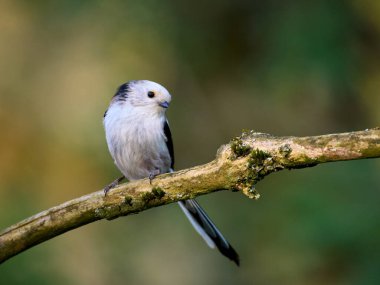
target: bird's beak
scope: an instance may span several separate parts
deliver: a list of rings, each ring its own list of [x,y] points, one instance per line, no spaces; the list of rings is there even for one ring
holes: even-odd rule
[[[165,101],[162,102],[158,104],[160,105],[160,106],[164,108],[168,108],[169,106],[169,102]]]

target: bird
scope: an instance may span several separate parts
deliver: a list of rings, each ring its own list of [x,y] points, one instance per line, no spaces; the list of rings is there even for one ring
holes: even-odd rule
[[[109,190],[115,187],[125,178],[130,181],[146,178],[153,180],[157,175],[174,171],[174,150],[172,137],[166,113],[171,101],[171,95],[166,88],[159,84],[148,80],[131,80],[121,85],[112,98],[110,104],[103,117],[103,122],[108,149],[117,167],[123,175],[104,188],[105,196]],[[218,229],[195,199],[177,202],[195,229],[205,241],[210,248],[217,248],[221,253],[239,266],[239,255]]]

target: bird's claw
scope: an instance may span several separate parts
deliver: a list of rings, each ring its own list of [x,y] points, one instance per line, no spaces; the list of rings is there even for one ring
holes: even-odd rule
[[[109,191],[117,186],[117,182],[116,184],[115,181],[111,183],[105,187],[104,187],[103,191],[104,189],[104,193],[106,196]]]
[[[149,176],[149,180],[151,185],[152,184],[152,180],[158,175],[160,174],[160,172],[157,168],[155,171],[150,173]]]
[[[119,185],[119,184],[125,177],[123,176],[115,180],[111,183],[105,187],[104,188],[103,190],[105,195],[106,196],[109,191]]]
[[[149,180],[150,184],[152,184],[152,180],[154,179],[156,175],[155,176],[152,172],[149,176]]]

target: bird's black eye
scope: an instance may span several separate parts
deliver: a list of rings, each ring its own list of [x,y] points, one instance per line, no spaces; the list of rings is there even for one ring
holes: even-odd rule
[[[149,98],[153,98],[155,95],[156,94],[152,91],[149,91],[147,94]]]

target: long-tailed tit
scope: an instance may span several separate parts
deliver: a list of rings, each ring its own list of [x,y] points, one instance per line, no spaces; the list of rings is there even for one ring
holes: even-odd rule
[[[113,182],[104,189],[105,193],[117,185],[122,179],[135,180],[149,177],[151,181],[156,175],[173,171],[174,165],[174,153],[171,133],[165,114],[171,100],[171,96],[165,88],[157,83],[146,80],[138,80],[125,83],[119,87],[104,115],[104,125],[108,147],[116,165],[124,175]],[[211,248],[217,248],[224,255],[239,265],[239,256],[233,248],[223,236],[200,206],[195,199],[178,202],[180,206],[196,230]]]

